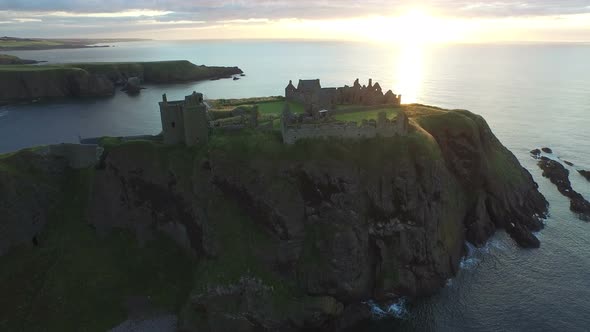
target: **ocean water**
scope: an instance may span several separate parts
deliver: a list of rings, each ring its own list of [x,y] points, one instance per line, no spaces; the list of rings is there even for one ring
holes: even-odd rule
[[[484,249],[471,248],[458,276],[436,295],[384,309],[382,319],[365,326],[367,331],[587,331],[590,326],[590,224],[579,220],[569,211],[569,203],[542,174],[528,153],[531,149],[544,146],[552,147],[556,156],[573,162],[570,177],[574,188],[590,200],[590,185],[575,169],[590,169],[590,44],[486,45],[453,45],[430,47],[395,47],[386,45],[334,42],[278,42],[248,41],[164,42],[119,43],[113,48],[9,52],[24,58],[57,62],[104,61],[137,61],[187,59],[197,64],[239,66],[248,75],[239,81],[225,80],[148,87],[140,96],[131,97],[119,92],[115,97],[4,106],[0,108],[0,153],[35,145],[62,142],[77,142],[79,137],[152,134],[160,132],[160,123],[157,102],[164,92],[171,99],[180,98],[194,90],[202,92],[209,98],[223,98],[282,95],[288,79],[321,78],[323,86],[350,85],[357,77],[363,82],[373,77],[384,88],[402,94],[403,102],[417,102],[451,108],[468,109],[485,117],[496,135],[518,158],[531,173],[551,205],[545,229],[538,234],[542,244],[540,249],[524,250],[516,247],[505,233],[499,232]]]

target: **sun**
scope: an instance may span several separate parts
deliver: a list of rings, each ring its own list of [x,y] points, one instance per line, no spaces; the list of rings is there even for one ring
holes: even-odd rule
[[[379,42],[389,42],[407,45],[419,45],[435,43],[444,43],[456,39],[460,28],[451,20],[435,16],[423,9],[412,9],[395,16],[381,16],[368,18],[363,33],[370,39]]]
[[[427,14],[421,10],[412,10],[396,18],[396,30],[401,32],[400,33],[398,41],[402,42],[406,44],[410,43],[415,44],[422,44],[435,41],[435,37],[439,34],[437,21],[434,17]]]

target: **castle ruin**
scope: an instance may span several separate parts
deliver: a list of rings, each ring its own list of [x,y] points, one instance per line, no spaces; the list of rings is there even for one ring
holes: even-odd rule
[[[198,144],[207,143],[209,134],[208,108],[204,102],[202,93],[193,92],[190,96],[186,96],[184,100],[174,101],[168,101],[165,93],[162,102],[159,102],[162,125],[163,137],[164,144],[179,144],[183,143],[190,147]]]
[[[288,104],[286,103],[281,116],[281,130],[284,144],[293,144],[301,139],[310,138],[345,138],[358,139],[380,137],[393,137],[397,135],[404,136],[407,134],[409,126],[409,119],[403,110],[400,110],[396,118],[392,120],[388,119],[385,112],[379,113],[377,120],[363,120],[360,124],[355,122],[331,121],[323,121],[305,122],[302,118],[297,116],[291,112]]]
[[[338,105],[362,105],[367,106],[386,105],[401,106],[401,95],[396,95],[389,89],[385,94],[378,82],[374,84],[370,78],[368,84],[361,86],[358,79],[355,80],[353,86],[347,86],[336,88],[322,88],[319,78],[312,80],[300,80],[296,88],[290,80],[285,90],[285,100],[300,103],[304,105],[304,109],[307,114],[319,119],[321,110],[333,110]]]

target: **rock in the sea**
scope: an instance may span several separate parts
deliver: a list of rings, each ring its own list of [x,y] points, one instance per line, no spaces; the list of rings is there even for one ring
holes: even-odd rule
[[[533,149],[535,150],[531,150],[530,153],[535,159],[539,158],[541,154],[541,150],[539,149]]]
[[[130,94],[136,94],[140,92],[142,88],[141,85],[141,79],[138,77],[132,77],[128,78],[126,83],[122,91],[125,91]]]
[[[561,194],[570,199],[570,210],[578,215],[581,220],[590,221],[590,203],[580,194],[572,188],[569,178],[569,171],[560,163],[546,157],[542,157],[538,162],[539,167],[543,170],[543,176],[549,178],[552,183],[556,185]]]
[[[551,154],[553,153],[552,149],[551,149],[547,147],[543,147],[541,150],[546,153]]]
[[[566,160],[563,160],[564,163],[569,166],[573,166],[575,165],[571,162]]]
[[[582,170],[578,170],[579,174],[580,174],[589,181],[590,181],[590,171]]]

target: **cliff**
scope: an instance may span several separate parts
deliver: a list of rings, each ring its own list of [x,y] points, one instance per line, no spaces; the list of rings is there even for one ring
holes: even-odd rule
[[[121,256],[100,259],[92,274],[115,273],[114,279],[128,266],[136,266],[139,258],[123,254],[127,248],[146,247],[147,253],[163,233],[185,252],[166,262],[140,255],[154,265],[141,270],[149,271],[132,291],[134,295],[170,294],[167,302],[156,296],[153,304],[178,313],[183,331],[207,331],[298,330],[305,329],[340,330],[354,321],[361,302],[370,299],[385,301],[401,296],[432,295],[456,274],[466,241],[482,246],[497,228],[505,228],[520,245],[531,248],[540,244],[531,232],[540,229],[548,206],[529,173],[521,167],[516,158],[498,141],[482,118],[467,111],[451,111],[415,105],[406,107],[411,129],[407,136],[361,140],[304,140],[292,145],[283,145],[278,133],[241,131],[212,135],[208,146],[189,148],[138,141],[123,143],[113,139],[104,140],[105,154],[97,169],[83,175],[85,185],[66,186],[63,192],[75,189],[75,195],[66,195],[65,207],[72,196],[80,213],[58,230],[64,235],[72,225],[85,225],[84,235],[63,246],[97,254],[110,249],[113,234],[132,234],[132,240],[117,247]],[[109,289],[110,304],[117,303],[129,292],[118,288],[122,282],[91,279],[95,287]],[[169,282],[152,289],[156,277],[171,281],[182,277],[168,272],[189,269],[191,284],[177,289]],[[0,258],[4,268],[31,254],[24,246]],[[37,299],[33,309],[43,307],[61,283],[45,282],[46,296]],[[0,274],[0,291],[7,287],[26,287],[29,280],[8,280]],[[73,329],[88,325],[88,321],[76,318],[67,321]],[[70,305],[81,298],[69,293],[59,301]],[[88,278],[83,272],[70,268],[69,279]],[[14,307],[29,300],[26,295],[10,300]],[[57,326],[61,316],[56,314],[46,319]],[[86,298],[87,306],[98,306],[95,298]],[[62,266],[81,264],[73,258]],[[49,222],[46,237],[54,236]],[[32,326],[43,323],[30,316]],[[124,308],[112,316],[125,316]],[[39,247],[52,246],[41,240]],[[112,317],[110,324],[121,322]]]
[[[114,84],[104,76],[93,75],[79,68],[66,68],[58,66],[8,66],[4,67],[0,66],[0,102],[5,102],[19,100],[30,100],[41,98],[78,97],[105,96],[109,96],[114,94]]]
[[[35,64],[39,63],[38,61],[21,59],[18,57],[9,55],[1,54],[0,55],[0,65],[20,65],[31,64]]]
[[[98,63],[55,65],[29,66],[25,65],[10,65],[0,66],[0,102],[20,100],[31,100],[39,98],[109,96],[115,93],[115,85],[122,84],[130,77],[140,77],[143,82],[157,84],[205,80],[215,78],[223,78],[242,73],[238,67],[212,67],[195,65],[187,61],[164,61],[162,62],[113,63]]]
[[[94,75],[104,75],[114,82],[125,80],[129,77],[139,77],[145,83],[155,83],[153,84],[183,82],[204,80],[220,78],[228,78],[234,75],[244,73],[237,67],[216,67],[199,65],[195,65],[188,61],[183,60],[177,61],[138,62],[128,63],[91,63],[69,64],[66,66],[70,67],[81,68]]]

